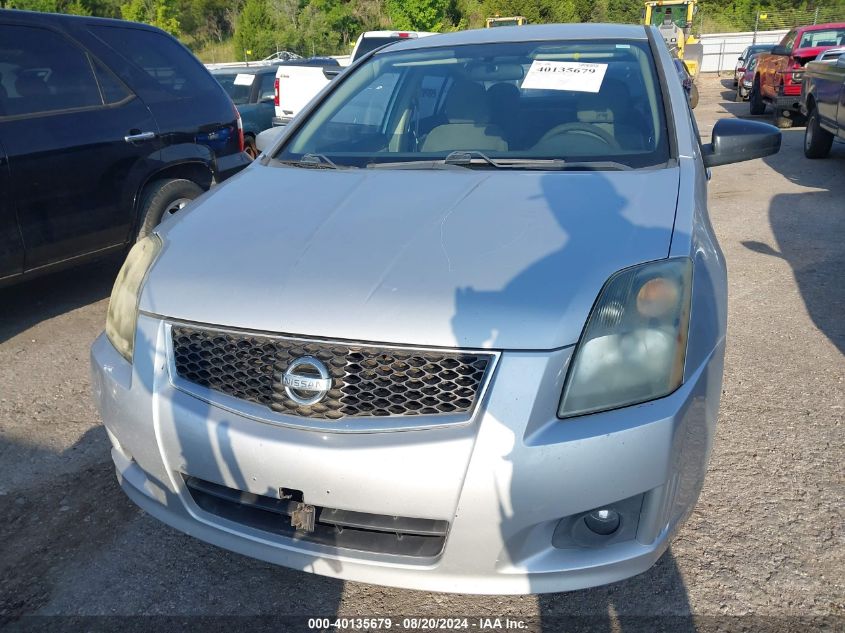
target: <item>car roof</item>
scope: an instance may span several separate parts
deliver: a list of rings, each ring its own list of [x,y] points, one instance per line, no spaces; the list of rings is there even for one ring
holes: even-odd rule
[[[821,30],[827,30],[833,28],[839,29],[840,28],[845,28],[845,22],[836,22],[834,23],[830,23],[810,25],[799,27],[800,32],[812,31]]]
[[[425,38],[401,40],[389,47],[388,51],[408,50],[458,45],[515,42],[569,40],[594,40],[609,39],[632,40],[647,40],[646,27],[639,25],[583,23],[585,24],[544,24],[477,29],[440,34]]]
[[[19,10],[15,9],[0,9],[0,17],[15,21],[39,24],[60,25],[66,23],[90,24],[94,25],[115,26],[126,28],[134,28],[165,33],[161,29],[147,24],[118,19],[98,17]]]

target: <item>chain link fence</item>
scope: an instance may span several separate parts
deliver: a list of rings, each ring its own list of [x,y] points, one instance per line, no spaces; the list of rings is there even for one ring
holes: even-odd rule
[[[702,34],[732,32],[757,32],[787,29],[797,26],[835,22],[845,22],[845,4],[837,7],[821,7],[814,9],[759,10],[731,13],[725,13],[723,9],[718,15],[712,12],[708,12],[706,5],[697,13],[694,21],[693,32]]]

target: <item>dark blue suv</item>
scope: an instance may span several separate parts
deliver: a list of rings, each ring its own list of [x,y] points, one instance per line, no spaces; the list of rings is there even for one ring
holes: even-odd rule
[[[152,230],[167,213],[175,212],[212,185],[238,172],[250,162],[244,150],[241,119],[228,96],[200,62],[173,37],[153,27],[124,21],[7,10],[0,10],[0,285],[121,250]]]

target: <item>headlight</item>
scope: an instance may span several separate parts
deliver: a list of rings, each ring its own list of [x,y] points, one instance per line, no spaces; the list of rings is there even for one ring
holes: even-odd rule
[[[568,417],[640,403],[668,395],[682,383],[689,321],[692,270],[691,259],[678,258],[636,266],[614,274],[605,285],[589,317],[569,370],[558,413],[559,417]]]
[[[147,273],[161,249],[162,243],[157,235],[151,234],[138,242],[131,248],[114,284],[109,304],[105,331],[108,338],[120,354],[131,363],[133,358],[135,332],[136,328],[139,296]]]

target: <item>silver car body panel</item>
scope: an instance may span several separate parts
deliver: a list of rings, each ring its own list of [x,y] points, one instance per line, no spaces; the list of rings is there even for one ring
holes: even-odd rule
[[[274,168],[257,163],[201,199],[192,211],[163,229],[164,249],[143,293],[132,364],[125,362],[103,334],[92,346],[93,391],[110,437],[118,476],[126,493],[153,516],[207,542],[268,561],[339,578],[428,590],[482,593],[534,593],[577,589],[616,581],[646,570],[658,559],[696,503],[712,446],[722,382],[726,318],[725,264],[707,215],[707,175],[681,83],[665,80],[667,114],[674,126],[677,165],[662,170],[586,173],[419,172],[332,172]],[[307,429],[250,416],[241,405],[200,398],[176,387],[170,369],[168,327],[174,319],[227,327],[378,343],[494,349],[498,360],[480,404],[465,423],[390,432],[340,433],[314,425]],[[603,282],[620,267],[667,257],[691,257],[694,266],[690,330],[683,385],[667,397],[637,405],[560,421],[556,412],[575,342]],[[213,515],[199,508],[186,489],[182,473],[235,489],[273,497],[282,486],[301,490],[308,504],[363,512],[449,521],[449,531],[440,555],[424,559],[356,551],[285,538]],[[602,547],[555,547],[551,542],[561,519],[640,495],[643,500],[636,537]],[[643,27],[568,25],[499,29],[433,37],[397,46],[422,46],[461,40],[644,37]],[[674,72],[670,55],[661,44],[656,62],[670,78]]]
[[[613,272],[640,262],[667,257],[675,215],[679,175],[678,168],[614,172],[526,172],[379,170],[334,171],[257,165],[161,231],[165,246],[149,277],[140,305],[142,311],[195,322],[201,305],[203,322],[264,331],[329,338],[429,346],[505,349],[553,349],[576,343],[599,289]],[[170,248],[170,244],[192,243],[193,248]]]

